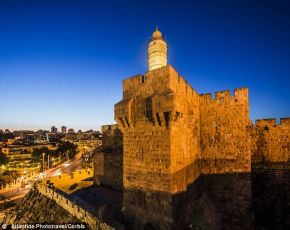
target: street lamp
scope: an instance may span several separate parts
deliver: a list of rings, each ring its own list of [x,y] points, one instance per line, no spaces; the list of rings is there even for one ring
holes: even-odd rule
[[[44,152],[42,153],[43,159],[43,173],[45,171],[44,168],[44,159],[45,153]]]

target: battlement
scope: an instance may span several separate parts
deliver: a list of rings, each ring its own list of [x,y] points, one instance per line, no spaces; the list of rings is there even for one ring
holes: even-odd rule
[[[263,162],[263,161],[274,162],[287,162],[289,159],[289,150],[288,145],[289,147],[290,131],[290,118],[280,118],[280,125],[275,118],[269,118],[267,119],[260,119],[255,121],[256,135],[256,146],[253,153],[252,158],[252,163]]]
[[[145,76],[140,74],[136,75],[135,75],[131,77],[127,78],[123,80],[123,97],[127,96],[128,93],[139,87],[139,85],[143,84],[145,81]]]
[[[108,125],[102,125],[102,128],[101,126],[102,133],[104,133],[108,131],[115,131],[113,130],[118,129],[118,125],[116,124],[112,124]]]
[[[229,99],[227,100],[231,100],[231,99],[237,102],[242,101],[248,100],[248,88],[236,88],[233,93],[232,95],[230,90],[228,90],[218,91],[214,93],[214,98],[212,94],[213,93],[209,93],[201,94],[199,96],[202,101],[216,101],[221,100],[223,101]]]
[[[102,133],[102,149],[107,151],[111,150],[112,151],[120,151],[122,148],[122,135],[120,130],[117,124],[112,124],[110,125],[104,125],[101,127]]]
[[[214,93],[198,94],[186,80],[170,65],[155,65],[156,63],[160,64],[164,58],[159,50],[149,48],[149,52],[154,58],[148,62],[150,71],[123,80],[123,99],[114,106],[115,112],[115,118],[123,135],[123,147],[122,170],[115,166],[117,155],[95,155],[99,162],[103,162],[104,167],[96,165],[97,177],[96,183],[104,183],[112,184],[111,178],[116,176],[112,174],[108,176],[103,181],[106,168],[108,172],[122,172],[124,217],[132,222],[132,229],[143,229],[147,222],[158,228],[167,229],[185,228],[180,225],[173,225],[176,211],[172,207],[176,204],[181,207],[180,199],[184,200],[186,190],[191,190],[196,181],[199,188],[198,178],[209,178],[213,176],[214,180],[210,180],[206,186],[214,196],[222,194],[220,182],[225,185],[226,193],[233,191],[241,192],[241,184],[233,185],[233,189],[227,189],[229,181],[217,180],[215,178],[229,178],[240,173],[246,181],[247,190],[243,185],[242,193],[251,188],[250,177],[253,151],[256,151],[259,159],[265,159],[271,161],[288,161],[289,128],[254,128],[249,118],[249,103],[248,88],[237,88],[233,90],[218,91]],[[276,122],[275,118],[257,121],[257,125],[268,123],[274,126]],[[225,208],[223,200],[216,202],[222,213]],[[245,206],[244,210],[249,210],[249,201],[244,202],[239,194],[239,199]],[[282,118],[281,124],[290,125],[290,118]],[[232,219],[238,219],[241,213],[240,209],[229,213],[237,213]],[[190,208],[190,212],[195,210],[186,203],[185,208]],[[110,160],[106,165],[105,157]],[[238,226],[232,222],[234,226]]]
[[[169,127],[171,122],[176,120],[184,111],[187,111],[186,106],[188,106],[192,109],[198,107],[198,94],[185,79],[181,77],[171,65],[166,66],[161,68],[146,72],[145,75],[139,75],[123,80],[123,86],[124,90],[123,95],[123,99],[115,105],[115,119],[121,129],[133,127],[139,122],[149,122],[154,126]]]
[[[70,214],[80,220],[84,222],[88,225],[88,229],[124,229],[124,226],[118,222],[114,220],[106,220],[106,222],[103,221],[103,217],[99,215],[100,211],[101,211],[102,207],[100,207],[96,210],[89,208],[85,203],[80,200],[73,200],[60,191],[52,189],[45,185],[41,183],[35,182],[34,186],[37,191],[44,196],[56,202],[57,205],[65,210]]]
[[[290,117],[286,118],[280,118],[280,124],[278,124],[276,118],[259,119],[258,118],[255,122],[255,125],[258,127],[262,127],[269,126],[267,127],[282,126],[290,126]]]
[[[227,97],[231,97],[231,93],[230,90],[223,90],[225,91],[221,91],[215,92],[215,99],[222,99]]]
[[[167,65],[167,66],[146,72],[144,75],[136,75],[123,80],[123,99],[127,99],[140,94],[144,95],[145,94],[152,94],[158,92],[163,92],[166,90],[174,92],[184,92],[189,95],[197,94],[190,84],[181,76],[178,73],[171,65]]]
[[[277,125],[276,122],[276,118],[269,118],[267,119],[259,119],[255,121],[255,125],[258,127],[261,127],[266,125],[271,126]]]
[[[286,117],[288,118],[280,118],[280,124],[286,126],[290,126],[290,117]]]

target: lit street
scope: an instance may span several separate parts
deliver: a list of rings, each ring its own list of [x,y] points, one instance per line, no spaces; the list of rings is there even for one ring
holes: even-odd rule
[[[0,191],[0,221],[3,217],[4,211],[8,208],[10,208],[20,202],[24,196],[28,193],[33,183],[36,178],[27,179],[27,180],[25,184],[25,188],[21,188],[21,184],[20,183],[16,186],[7,191],[8,190]],[[81,159],[80,154],[77,154],[74,159],[65,162],[61,164],[54,168],[46,170],[44,176],[41,172],[40,174],[44,177],[50,177],[57,176],[63,174],[69,174],[76,170],[80,169],[82,167],[81,164]]]
[[[68,161],[63,163],[56,167],[45,171],[47,177],[50,177],[59,175],[64,174],[68,174],[76,170],[81,168],[81,159],[80,154],[77,154],[74,159]]]

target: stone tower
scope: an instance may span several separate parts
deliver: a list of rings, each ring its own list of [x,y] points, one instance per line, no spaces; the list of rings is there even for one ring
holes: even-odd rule
[[[167,45],[165,41],[162,36],[162,33],[158,30],[158,26],[154,32],[153,32],[151,40],[149,43],[148,50],[148,61],[149,71],[166,66],[167,64]]]
[[[220,217],[215,208],[222,210],[227,208],[219,196],[228,185],[233,185],[232,193],[226,198],[234,203],[237,196],[244,198],[242,207],[236,204],[237,209],[230,209],[229,213],[235,212],[237,216],[224,214],[222,218],[231,221],[233,226],[238,226],[239,216],[241,212],[247,217],[250,204],[250,195],[251,145],[248,129],[251,125],[249,118],[248,88],[236,89],[232,97],[230,91],[216,92],[214,99],[210,94],[199,95],[172,66],[166,64],[167,47],[158,28],[153,34],[148,50],[148,56],[149,71],[142,75],[137,75],[123,80],[123,99],[115,105],[115,119],[123,134],[123,213],[128,229],[142,229],[147,226],[153,225],[157,229],[185,229],[192,225],[195,218],[200,215],[211,225],[219,225]],[[203,183],[213,200],[209,199],[207,194],[202,195]],[[236,178],[244,177],[237,187]],[[207,210],[212,210],[212,214],[208,215]],[[246,195],[240,194],[245,191]]]
[[[131,222],[133,229],[141,229],[149,223],[155,226],[164,226],[160,229],[172,229],[175,217],[173,205],[176,195],[186,191],[187,185],[195,181],[199,174],[198,160],[200,156],[200,130],[199,97],[195,90],[182,78],[172,66],[166,64],[166,45],[159,30],[155,30],[148,49],[149,57],[149,71],[143,75],[139,75],[123,80],[123,99],[115,105],[115,118],[123,134],[123,184],[124,188],[123,195],[124,216]]]

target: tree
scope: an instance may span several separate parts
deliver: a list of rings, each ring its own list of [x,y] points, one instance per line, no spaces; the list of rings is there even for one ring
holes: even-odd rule
[[[76,155],[77,151],[76,152],[77,146],[75,144],[68,142],[61,142],[58,147],[57,152],[57,153],[62,155],[62,156],[66,157],[66,155],[67,153],[70,159],[74,157]]]
[[[14,170],[10,171],[8,170],[6,170],[0,174],[0,186],[8,184],[12,182],[20,176],[18,172]]]
[[[7,142],[8,139],[14,139],[15,137],[13,133],[0,133],[0,141]]]
[[[0,165],[4,165],[8,163],[9,160],[8,159],[6,155],[0,151]]]
[[[33,149],[32,156],[32,157],[34,161],[38,161],[42,160],[42,153],[45,153],[46,157],[48,153],[49,154],[53,154],[55,152],[51,150],[50,151],[47,147],[43,147],[41,148],[37,148]]]

